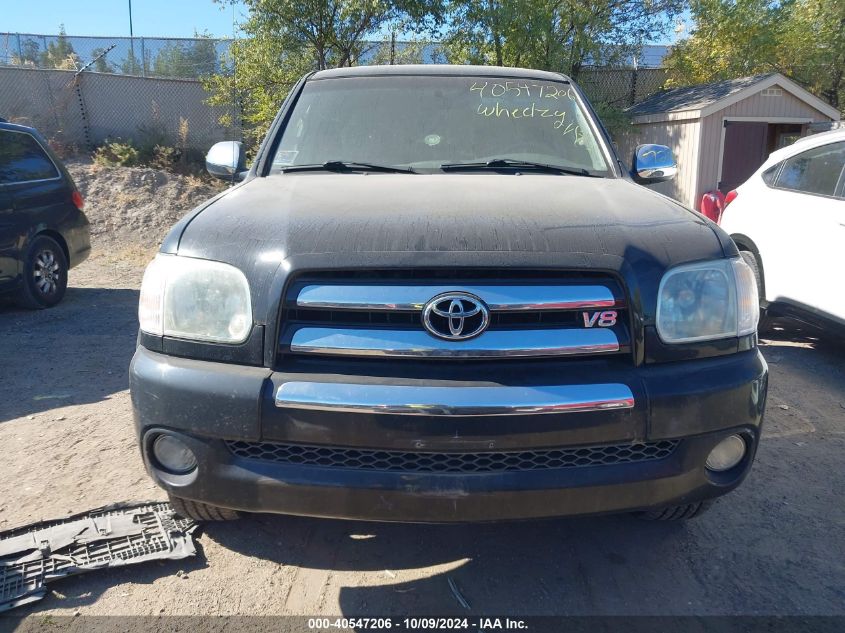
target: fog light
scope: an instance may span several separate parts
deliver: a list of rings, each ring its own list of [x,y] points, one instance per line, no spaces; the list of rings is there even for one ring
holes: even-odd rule
[[[171,473],[178,474],[183,474],[191,471],[196,467],[197,463],[195,455],[186,444],[179,439],[171,435],[161,434],[154,440],[152,449],[153,455],[160,466]]]
[[[719,443],[710,453],[706,460],[706,467],[711,470],[719,472],[728,470],[736,466],[744,457],[746,450],[746,445],[744,439],[738,435],[731,435]]]

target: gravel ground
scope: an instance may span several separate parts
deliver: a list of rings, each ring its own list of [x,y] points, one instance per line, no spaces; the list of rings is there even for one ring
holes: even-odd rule
[[[765,432],[754,469],[744,485],[699,519],[683,525],[648,524],[623,516],[488,525],[428,526],[363,523],[256,515],[238,523],[206,525],[199,536],[199,555],[194,559],[103,571],[57,582],[46,600],[18,609],[15,614],[85,615],[384,614],[756,614],[845,615],[845,466],[845,344],[787,324],[762,346],[772,372]],[[107,232],[97,234],[93,257],[72,272],[66,300],[55,309],[33,313],[0,304],[0,444],[7,458],[0,465],[0,530],[112,503],[165,498],[144,473],[133,435],[126,371],[135,345],[137,298],[143,263],[152,255],[147,238],[162,232],[156,227],[143,237],[119,240]],[[471,606],[466,612],[449,587],[451,578]]]

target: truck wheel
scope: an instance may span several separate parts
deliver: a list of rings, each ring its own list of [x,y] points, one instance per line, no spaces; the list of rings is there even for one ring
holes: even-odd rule
[[[681,521],[691,519],[701,515],[712,505],[712,502],[706,501],[676,506],[672,506],[664,508],[637,513],[638,518],[650,521]]]
[[[745,262],[753,271],[757,285],[759,296],[762,302],[764,296],[760,270],[760,263],[753,252],[740,250],[740,255]],[[761,334],[765,333],[770,329],[771,321],[765,309],[761,306],[758,328],[758,332]]]
[[[22,287],[18,295],[18,303],[24,307],[31,309],[42,309],[52,307],[61,301],[66,291],[68,278],[68,262],[63,250],[55,240],[45,235],[36,237],[31,244],[24,262],[24,278]]]
[[[198,521],[222,521],[235,520],[240,518],[241,514],[237,511],[177,497],[169,495],[170,503],[176,513],[180,516]]]

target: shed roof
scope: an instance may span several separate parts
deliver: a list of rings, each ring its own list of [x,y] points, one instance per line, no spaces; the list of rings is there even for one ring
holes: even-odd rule
[[[627,109],[627,113],[637,120],[646,117],[657,120],[699,118],[711,114],[766,88],[776,84],[833,120],[839,120],[838,111],[779,73],[769,73],[662,91]]]
[[[678,88],[662,91],[651,96],[627,110],[631,115],[640,115],[691,110],[699,110],[722,99],[762,81],[776,73],[770,73],[692,86]]]

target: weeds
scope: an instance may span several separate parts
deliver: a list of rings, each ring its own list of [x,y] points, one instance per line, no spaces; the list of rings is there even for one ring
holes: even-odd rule
[[[141,153],[136,149],[131,141],[109,141],[104,144],[95,150],[93,157],[94,162],[99,165],[116,167],[115,166],[129,167],[142,164]]]
[[[151,145],[147,143],[137,145],[131,140],[114,140],[108,141],[99,147],[93,154],[94,163],[102,166],[115,167],[148,167],[183,175],[202,177],[204,173],[204,158],[202,153],[187,147],[187,124],[184,135],[180,129],[179,147],[162,144]]]
[[[190,125],[186,118],[180,116],[178,128],[177,145],[168,145],[168,140],[173,136],[161,120],[158,104],[153,102],[152,122],[139,126],[135,139],[124,140],[120,139],[108,140],[94,152],[93,159],[96,164],[111,167],[123,167],[142,166],[200,178],[204,177],[204,157],[202,153],[189,147]]]

